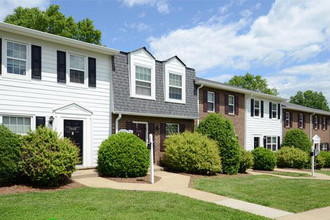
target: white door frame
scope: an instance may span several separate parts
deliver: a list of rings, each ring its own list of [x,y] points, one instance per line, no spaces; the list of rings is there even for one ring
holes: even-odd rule
[[[253,138],[252,143],[253,144],[252,148],[254,149],[254,138],[257,137],[259,138],[259,146],[257,147],[262,147],[261,143],[262,145],[263,143],[262,144],[263,136],[260,134],[253,134],[252,137]]]
[[[131,123],[136,124],[145,124],[146,126],[146,142],[148,145],[148,122],[138,121],[134,121]]]

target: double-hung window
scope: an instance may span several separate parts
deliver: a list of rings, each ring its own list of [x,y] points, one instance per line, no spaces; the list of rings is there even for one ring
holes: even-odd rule
[[[325,130],[326,130],[326,125],[327,127],[326,122],[326,117],[322,117],[322,129]]]
[[[318,125],[319,121],[318,120],[318,116],[314,116],[314,129],[318,129]]]
[[[255,117],[259,117],[260,115],[260,101],[259,100],[255,100],[254,103],[254,115]]]
[[[74,55],[70,54],[70,72],[69,70],[70,76],[70,82],[75,83],[84,84],[85,82],[85,57],[77,55]]]
[[[178,100],[182,100],[182,76],[178,74],[169,73],[169,98],[172,99]]]
[[[215,93],[213,92],[208,91],[207,94],[207,108],[208,112],[214,112],[215,110]]]
[[[272,151],[276,151],[277,149],[277,137],[267,137],[266,140],[266,148],[272,150]]]
[[[173,134],[178,134],[179,132],[179,124],[175,123],[166,123],[166,137],[167,137]]]
[[[272,109],[272,118],[278,119],[277,118],[277,104],[276,103],[272,103],[272,107],[271,105]]]
[[[31,118],[29,117],[25,117],[7,116],[3,116],[2,118],[2,122],[4,126],[5,126],[13,132],[15,133],[22,134],[26,134],[29,130],[31,127]]]
[[[136,73],[135,80],[136,78],[135,85],[135,93],[138,95],[147,96],[151,96],[151,70],[152,69],[139,66],[135,66],[135,75]]]
[[[286,112],[285,115],[285,127],[290,127],[291,121],[291,116],[290,112]]]
[[[11,74],[22,75],[26,75],[27,73],[27,45],[9,41],[7,41],[7,73]]]
[[[235,97],[233,95],[229,95],[228,98],[228,113],[230,114],[234,114],[235,112]]]
[[[304,126],[304,115],[303,114],[299,114],[299,126],[298,124],[299,128],[303,128]]]

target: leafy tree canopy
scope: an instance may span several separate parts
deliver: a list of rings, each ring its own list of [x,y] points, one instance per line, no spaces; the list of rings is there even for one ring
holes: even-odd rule
[[[243,76],[235,76],[231,79],[229,80],[228,84],[251,90],[260,92],[272,95],[277,95],[279,94],[277,89],[275,88],[269,88],[268,85],[267,80],[262,78],[259,74],[255,76],[249,73],[245,73],[247,74]]]
[[[37,7],[31,8],[27,8],[19,7],[14,10],[13,14],[9,15],[5,18],[4,22],[25,27],[49,33],[82,41],[95,44],[101,45],[101,31],[95,29],[94,25],[92,20],[86,18],[80,21],[76,22],[72,16],[67,17],[62,13],[60,11],[60,6],[51,4],[45,11],[40,11]]]
[[[308,90],[304,92],[300,91],[298,91],[296,95],[291,97],[290,100],[291,103],[298,104],[304,106],[313,108],[318,109],[329,111],[330,110],[328,104],[326,97],[324,96],[322,92],[318,92],[310,90]]]

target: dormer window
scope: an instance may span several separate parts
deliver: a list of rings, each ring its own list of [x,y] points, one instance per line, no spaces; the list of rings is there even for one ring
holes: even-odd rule
[[[169,98],[171,99],[182,100],[182,76],[177,74],[169,73]]]
[[[136,94],[146,96],[151,96],[151,70],[152,69],[139,66],[135,66],[136,77],[135,86],[136,84],[135,92]]]

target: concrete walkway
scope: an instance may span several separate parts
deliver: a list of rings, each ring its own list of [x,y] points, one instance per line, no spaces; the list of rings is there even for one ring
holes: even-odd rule
[[[104,188],[109,188],[123,190],[152,191],[175,193],[195,199],[203,201],[209,202],[239,210],[266,217],[275,219],[286,216],[293,215],[293,213],[288,212],[255,204],[234,199],[229,198],[206,192],[190,188],[189,187],[190,178],[189,176],[173,173],[162,171],[158,169],[155,173],[156,177],[157,176],[162,178],[154,184],[123,183],[118,182],[110,180],[105,178],[99,177],[95,170],[79,170],[72,175],[73,180],[89,187]]]
[[[269,175],[278,177],[286,179],[305,179],[326,180],[330,180],[330,176],[325,174],[315,172],[315,177],[310,176],[308,177],[298,177],[286,176],[274,174],[270,172],[265,172],[255,171],[251,169],[246,172],[253,175]],[[304,173],[312,175],[311,174],[311,173],[307,171],[301,170],[291,169],[275,168],[274,171],[281,172],[299,173]]]
[[[285,216],[278,219],[282,220],[320,220],[330,220],[330,207],[323,207],[325,208],[316,209],[300,213],[288,216]]]

